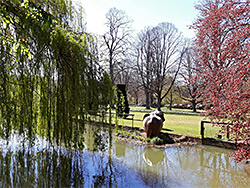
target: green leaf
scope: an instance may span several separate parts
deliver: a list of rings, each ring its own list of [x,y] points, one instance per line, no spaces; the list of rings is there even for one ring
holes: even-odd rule
[[[31,60],[31,54],[29,50],[28,55],[28,59]]]
[[[3,21],[3,28],[6,29],[7,27],[7,25],[5,21]]]

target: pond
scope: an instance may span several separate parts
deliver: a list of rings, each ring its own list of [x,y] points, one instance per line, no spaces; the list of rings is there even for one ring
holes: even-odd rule
[[[69,147],[62,143],[60,147],[38,136],[31,142],[24,137],[20,136],[16,133],[11,135],[8,140],[0,139],[0,187],[250,187],[250,169],[249,165],[234,162],[230,155],[232,151],[214,147],[203,146],[181,147],[172,147],[163,149],[159,149],[142,146],[137,146],[130,143],[112,141],[112,145],[109,141],[108,133],[102,128],[91,125],[85,125],[84,146],[80,149]]]

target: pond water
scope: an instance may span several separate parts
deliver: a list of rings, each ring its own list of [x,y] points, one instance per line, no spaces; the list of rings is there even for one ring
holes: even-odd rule
[[[0,139],[0,187],[250,187],[250,166],[240,163],[236,164],[230,156],[232,151],[214,147],[203,146],[181,147],[173,147],[162,149],[151,148],[143,146],[136,146],[129,143],[112,141],[112,145],[109,141],[108,133],[100,127],[85,125],[84,144],[84,149],[80,149],[65,147],[63,143],[58,147],[50,142],[37,136],[32,143],[25,138],[16,134],[12,134],[8,140]]]

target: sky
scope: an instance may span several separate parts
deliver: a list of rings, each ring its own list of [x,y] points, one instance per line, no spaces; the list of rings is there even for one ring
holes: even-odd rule
[[[188,28],[188,25],[191,25],[195,20],[197,18],[198,12],[194,7],[198,0],[77,0],[78,4],[81,4],[85,10],[87,25],[87,31],[93,33],[99,34],[103,34],[105,30],[105,24],[106,20],[105,16],[109,9],[114,7],[121,10],[125,11],[129,18],[133,19],[132,27],[136,34],[148,26],[156,26],[162,22],[168,22],[173,23],[178,30],[187,38],[191,38],[195,36],[194,31]]]

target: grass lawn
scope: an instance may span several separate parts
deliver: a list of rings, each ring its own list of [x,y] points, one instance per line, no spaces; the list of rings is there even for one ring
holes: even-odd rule
[[[204,117],[203,116],[185,115],[170,114],[166,114],[165,117],[166,121],[164,123],[163,130],[164,132],[164,129],[168,129],[172,130],[168,132],[191,136],[200,137],[200,124],[202,119],[203,121]],[[214,137],[219,130],[219,128],[217,127],[212,127],[211,125],[207,124],[205,126],[205,136],[208,137]]]
[[[166,132],[180,134],[190,136],[200,137],[200,123],[204,118],[204,116],[195,115],[179,114],[173,114],[165,113],[164,116],[166,120],[164,123],[162,132]],[[146,112],[131,111],[130,113],[134,114],[134,127],[136,127],[143,128],[143,122],[142,120],[145,113]],[[211,137],[213,138],[219,130],[219,128],[217,127],[212,127],[211,125],[207,124],[205,126],[205,137]],[[132,127],[132,123],[131,119],[125,119],[119,118],[119,125],[130,126]],[[130,118],[132,117],[127,117]]]

